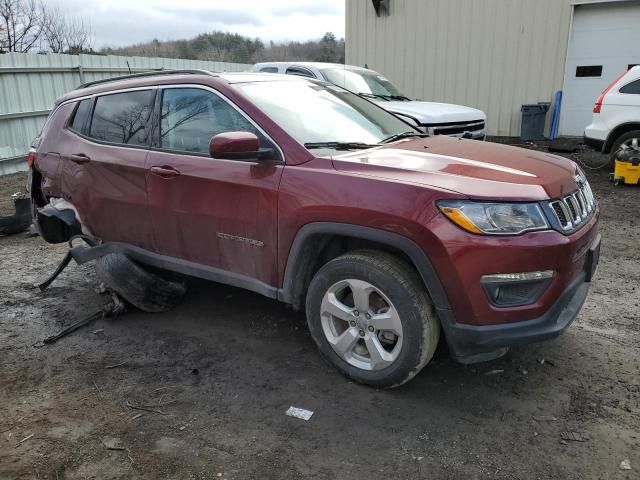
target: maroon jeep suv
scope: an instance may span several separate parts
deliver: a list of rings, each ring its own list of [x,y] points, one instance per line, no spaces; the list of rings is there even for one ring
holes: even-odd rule
[[[35,223],[46,242],[65,242],[78,233],[91,240],[86,247],[73,247],[74,258],[80,263],[119,252],[143,268],[162,269],[244,288],[306,310],[309,329],[322,354],[344,374],[359,382],[380,387],[398,386],[412,378],[429,362],[442,334],[454,359],[467,363],[488,360],[504,354],[511,345],[548,339],[559,335],[579,313],[597,265],[600,241],[597,229],[599,209],[585,176],[574,162],[550,154],[471,140],[426,135],[372,103],[337,86],[302,78],[264,74],[218,74],[202,71],[175,71],[137,75],[86,84],[59,99],[29,157]]]

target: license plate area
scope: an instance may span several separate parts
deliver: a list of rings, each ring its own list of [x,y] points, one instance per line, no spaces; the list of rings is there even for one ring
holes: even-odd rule
[[[585,265],[585,282],[591,282],[597,270],[598,262],[599,264],[601,242],[601,238],[599,235],[596,240],[589,249],[587,253]]]

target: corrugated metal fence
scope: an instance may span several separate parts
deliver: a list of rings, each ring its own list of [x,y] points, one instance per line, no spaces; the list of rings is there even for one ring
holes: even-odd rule
[[[16,172],[27,168],[24,160],[31,142],[40,130],[56,98],[86,82],[145,71],[167,69],[202,69],[212,71],[248,71],[252,65],[220,62],[176,59],[90,55],[34,54],[8,53],[0,55],[0,175]]]

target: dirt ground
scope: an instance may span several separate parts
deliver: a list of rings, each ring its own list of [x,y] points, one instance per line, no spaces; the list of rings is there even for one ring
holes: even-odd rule
[[[66,249],[18,234],[0,240],[0,479],[159,479],[368,479],[379,478],[418,479],[640,479],[640,187],[612,187],[603,171],[587,172],[602,209],[603,246],[600,266],[587,302],[578,318],[565,334],[550,342],[515,348],[503,359],[470,366],[455,364],[441,346],[431,364],[409,384],[396,390],[380,391],[349,382],[321,359],[307,331],[304,316],[257,294],[193,279],[186,302],[165,315],[130,312],[116,320],[102,319],[49,346],[37,348],[37,342],[98,308],[108,300],[94,290],[97,285],[92,265],[72,265],[42,294],[32,285],[53,270]],[[23,175],[2,178],[2,197],[23,186]],[[291,405],[315,411],[308,422],[284,415]],[[599,154],[573,156],[588,163],[601,160]],[[619,467],[627,459],[632,471]]]

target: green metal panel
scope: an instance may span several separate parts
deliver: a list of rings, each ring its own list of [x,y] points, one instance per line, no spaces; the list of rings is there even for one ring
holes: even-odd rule
[[[171,69],[200,69],[218,72],[249,71],[252,65],[222,62],[176,59],[89,55],[36,54],[9,53],[0,55],[0,175],[27,169],[25,158],[31,143],[41,129],[56,98],[73,89],[82,83],[134,73],[152,70]]]

